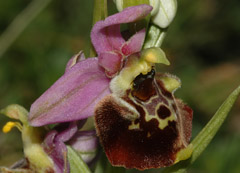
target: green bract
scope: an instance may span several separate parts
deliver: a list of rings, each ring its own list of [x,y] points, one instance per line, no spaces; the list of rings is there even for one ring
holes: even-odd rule
[[[189,160],[183,161],[171,167],[165,169],[164,172],[165,173],[173,172],[180,173],[186,172],[186,170],[200,155],[206,148],[209,144],[225,120],[232,107],[240,94],[240,85],[239,87],[235,89],[223,103],[212,118],[202,130],[195,138],[192,142],[193,148],[192,156]]]
[[[81,173],[79,172],[86,173],[91,173],[91,172],[86,164],[78,154],[69,146],[67,146],[68,154],[68,158],[70,166],[70,172],[75,173],[75,172],[77,173],[77,172]]]

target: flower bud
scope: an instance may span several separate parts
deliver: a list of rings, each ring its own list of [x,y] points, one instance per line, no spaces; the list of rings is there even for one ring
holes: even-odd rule
[[[75,136],[67,143],[73,148],[81,155],[81,157],[85,163],[90,164],[95,158],[97,154],[98,141],[97,138],[95,130],[91,131],[80,131],[75,134]]]
[[[169,26],[170,22],[171,23],[175,16],[177,9],[177,2],[176,0],[150,0],[150,5],[152,5],[153,6],[152,17],[151,19],[153,23],[161,28],[165,28]],[[156,9],[157,7],[158,9],[158,10]],[[156,2],[158,1],[158,3]]]
[[[175,0],[149,0],[149,4],[153,7],[153,10],[151,12],[151,19],[152,23],[153,23],[161,28],[167,28],[174,18],[177,10],[177,1]],[[114,0],[115,3],[118,10],[118,11],[122,11],[123,10],[124,0]],[[137,3],[136,5],[138,5]]]

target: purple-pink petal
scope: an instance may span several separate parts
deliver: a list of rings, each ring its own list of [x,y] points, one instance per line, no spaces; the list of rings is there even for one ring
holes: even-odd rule
[[[110,75],[111,76],[117,73],[118,71],[122,66],[122,55],[120,53],[114,52],[110,52],[111,51],[107,52],[104,52],[99,54],[98,59],[99,57],[99,65],[103,67],[105,69],[106,73]]]
[[[76,64],[71,68],[59,79],[41,96],[33,103],[30,109],[29,120],[31,125],[36,126],[40,126],[53,123],[74,121],[75,120],[85,119],[94,114],[94,108],[97,103],[106,95],[110,94],[109,85],[109,79],[105,75],[103,68],[99,67],[97,58],[90,58],[80,62]]]
[[[148,5],[142,4],[144,5],[140,5],[126,8],[121,12],[108,17],[104,21],[100,21],[95,24],[92,30],[91,35],[91,39],[95,49],[98,54],[102,52],[116,50],[114,51],[119,51],[121,46],[123,45],[125,41],[124,40],[121,35],[120,30],[120,24],[134,22],[138,20],[142,19],[148,15],[152,9],[152,7]]]
[[[143,29],[141,30],[135,34],[126,42],[124,44],[121,49],[121,51],[125,56],[130,55],[140,51],[143,45],[145,37],[145,29]]]
[[[78,128],[81,128],[84,124],[86,121],[87,120],[83,120],[79,122],[63,123],[53,129],[55,130],[50,131],[46,136],[42,145],[45,151],[52,159],[54,163],[55,171],[58,173],[68,172],[69,173],[70,171],[69,163],[67,159],[67,150],[66,146],[64,142],[68,141],[71,138],[75,135],[78,130]]]
[[[43,144],[43,147],[45,151],[52,159],[54,163],[54,167],[56,172],[61,173],[65,170],[63,169],[67,170],[68,173],[69,171],[69,165],[67,164],[63,164],[65,163],[64,159],[65,160],[63,156],[67,156],[67,149],[64,143],[59,141],[55,141],[55,139],[58,133],[56,130],[52,130],[54,131],[49,132],[46,137]],[[65,165],[67,166],[64,166]]]
[[[75,135],[78,130],[78,126],[76,122],[71,122],[69,123],[65,123],[64,125],[64,123],[59,126],[60,129],[56,129],[58,128],[55,129],[59,132],[57,136],[56,135],[56,139],[57,141],[61,141],[65,142],[68,141],[71,137]],[[85,120],[84,120],[79,121],[83,124],[87,121]],[[68,127],[66,129],[65,124],[67,124]],[[62,129],[63,128],[65,129]]]

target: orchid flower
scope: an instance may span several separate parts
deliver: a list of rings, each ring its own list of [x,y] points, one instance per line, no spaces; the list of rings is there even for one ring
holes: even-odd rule
[[[126,168],[135,168],[141,170],[170,166],[180,161],[189,158],[192,152],[192,146],[188,145],[190,141],[192,124],[192,110],[180,100],[174,97],[175,90],[180,87],[180,80],[175,76],[168,74],[155,73],[154,67],[154,63],[161,63],[168,64],[168,61],[160,49],[156,48],[149,48],[128,57],[124,67],[119,74],[111,80],[110,87],[112,93],[104,98],[97,106],[95,110],[95,122],[98,136],[108,158],[111,164],[117,166],[123,166]]]
[[[155,8],[145,4],[123,9],[123,2],[135,3],[129,1],[115,0],[117,6],[122,11],[96,23],[91,32],[92,43],[98,56],[86,59],[82,51],[70,59],[66,66],[65,73],[41,96],[32,104],[29,114],[23,107],[16,105],[11,105],[4,109],[0,110],[0,113],[21,122],[8,122],[3,128],[3,132],[7,133],[15,126],[22,132],[25,159],[10,168],[0,167],[0,171],[11,172],[55,172],[59,173],[72,172],[90,172],[86,164],[91,165],[97,157],[98,140],[102,146],[110,163],[114,166],[120,166],[130,169],[134,168],[140,170],[155,168],[170,167],[164,170],[173,171],[183,169],[190,163],[194,162],[211,140],[223,122],[240,92],[240,86],[232,93],[213,118],[194,140],[190,143],[192,127],[193,110],[182,101],[174,96],[175,91],[182,85],[179,78],[171,74],[156,72],[155,64],[170,64],[163,50],[159,46],[163,38],[159,28],[167,28],[176,14],[176,0],[149,0],[149,4],[154,4]],[[119,25],[131,23],[135,24],[152,14],[151,20],[159,27],[152,25],[147,28],[142,28],[134,31],[130,37],[126,38]],[[94,117],[96,130],[80,131],[89,117]],[[59,123],[53,128],[45,128],[40,126]],[[149,37],[154,37],[155,28],[158,33],[156,38],[149,42]],[[145,40],[147,30],[148,32],[147,40]],[[188,163],[184,162],[188,158]]]
[[[65,143],[67,142],[69,146],[71,146],[77,152],[81,155],[84,162],[89,164],[95,159],[97,147],[98,142],[95,134],[94,131],[78,131],[85,123],[87,121],[83,120],[78,122],[64,123],[59,125],[52,130],[46,135],[42,145],[44,149],[45,152],[50,156],[53,161],[55,167],[55,171],[59,173],[64,172],[70,172],[70,166],[67,157],[67,147]]]
[[[95,122],[98,136],[102,145],[111,164],[117,166],[123,166],[127,168],[135,168],[141,170],[168,166],[190,157],[192,150],[191,146],[188,147],[191,135],[192,110],[173,95],[175,90],[181,85],[180,81],[177,77],[167,74],[155,74],[154,63],[170,64],[161,48],[150,48],[141,51],[143,36],[144,29],[132,36],[126,44],[121,36],[119,23],[133,22],[132,17],[138,14],[140,8],[143,15],[149,14],[152,8],[146,5],[138,5],[140,6],[130,7],[125,9],[120,13],[109,17],[105,20],[99,22],[94,26],[91,34],[92,42],[99,56],[99,63],[105,70],[107,75],[111,75],[115,76],[110,83],[111,94],[104,97],[95,109]],[[128,50],[129,54],[124,54],[125,50]],[[128,47],[135,44],[135,48]],[[108,26],[113,23],[115,27]]]
[[[22,172],[30,171],[30,172],[34,171],[45,172],[53,172],[54,170],[54,164],[51,158],[46,153],[41,145],[44,137],[45,131],[42,127],[34,127],[30,126],[27,120],[28,112],[22,107],[18,105],[10,105],[4,109],[1,110],[0,113],[3,114],[12,119],[16,120],[18,121],[10,121],[3,127],[3,131],[4,133],[8,133],[14,127],[18,128],[21,131],[24,151],[25,159],[26,157],[27,162],[22,162],[13,168],[1,168],[0,166],[0,171],[13,172],[17,171]]]
[[[65,143],[68,142],[68,145],[72,147],[77,152],[83,155],[82,160],[86,163],[91,163],[94,161],[96,154],[98,141],[96,135],[94,131],[77,131],[85,124],[86,120],[78,121],[79,122],[64,123],[57,126],[53,129],[48,132],[42,127],[33,127],[29,125],[27,120],[28,112],[22,107],[18,105],[11,105],[1,111],[1,113],[13,119],[19,120],[22,122],[15,122],[11,121],[6,124],[3,128],[3,132],[6,133],[10,131],[13,127],[17,127],[21,131],[24,149],[24,153],[26,162],[21,162],[19,163],[11,169],[3,167],[0,167],[0,170],[9,172],[20,171],[27,172],[25,171],[44,172],[58,172],[56,173],[70,172],[70,168],[69,163],[67,157],[67,147]]]
[[[154,63],[170,64],[161,48],[152,48],[141,50],[145,36],[145,29],[140,30],[127,40],[122,37],[120,30],[120,24],[136,22],[146,17],[151,11],[153,7],[146,5],[140,5],[127,8],[120,12],[96,23],[93,28],[91,34],[92,43],[98,55],[98,58],[93,58],[85,59],[80,55],[75,56],[68,62],[65,74],[49,89],[38,99],[31,106],[29,119],[31,124],[35,126],[40,126],[53,123],[68,122],[85,119],[95,114],[95,122],[98,136],[108,158],[112,165],[121,166],[128,168],[136,168],[141,170],[169,166],[179,161],[190,157],[192,148],[188,146],[191,134],[191,130],[192,110],[181,101],[175,98],[173,94],[176,89],[180,86],[180,81],[177,77],[167,74],[155,74]],[[51,133],[51,139],[54,138],[55,133]]]

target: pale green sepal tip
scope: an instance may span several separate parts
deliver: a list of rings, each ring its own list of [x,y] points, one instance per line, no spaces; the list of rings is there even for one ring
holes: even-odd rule
[[[0,110],[0,113],[3,114],[8,117],[14,119],[19,120],[24,124],[28,125],[28,111],[23,107],[17,104],[14,104],[10,105],[5,108]]]
[[[163,173],[185,173],[187,169],[200,155],[206,148],[209,144],[225,120],[232,107],[236,101],[240,94],[240,86],[238,86],[228,97],[219,108],[215,114],[212,118],[202,130],[194,139],[190,145],[193,145],[193,150],[191,158],[187,160],[183,161],[180,162],[168,168],[164,169]]]
[[[161,80],[164,84],[165,89],[170,92],[173,92],[181,86],[181,81],[177,78],[173,76],[163,76],[160,78]]]
[[[90,169],[88,167],[84,161],[82,160],[81,156],[78,155],[76,151],[69,146],[67,146],[68,154],[68,159],[70,166],[70,172],[72,173],[76,173],[80,172],[85,173],[91,173]]]
[[[170,65],[170,63],[166,57],[166,56],[164,52],[161,48],[157,47],[153,47],[145,49],[144,49],[141,54],[141,58],[142,58],[148,62],[151,63],[159,63],[167,65]]]

